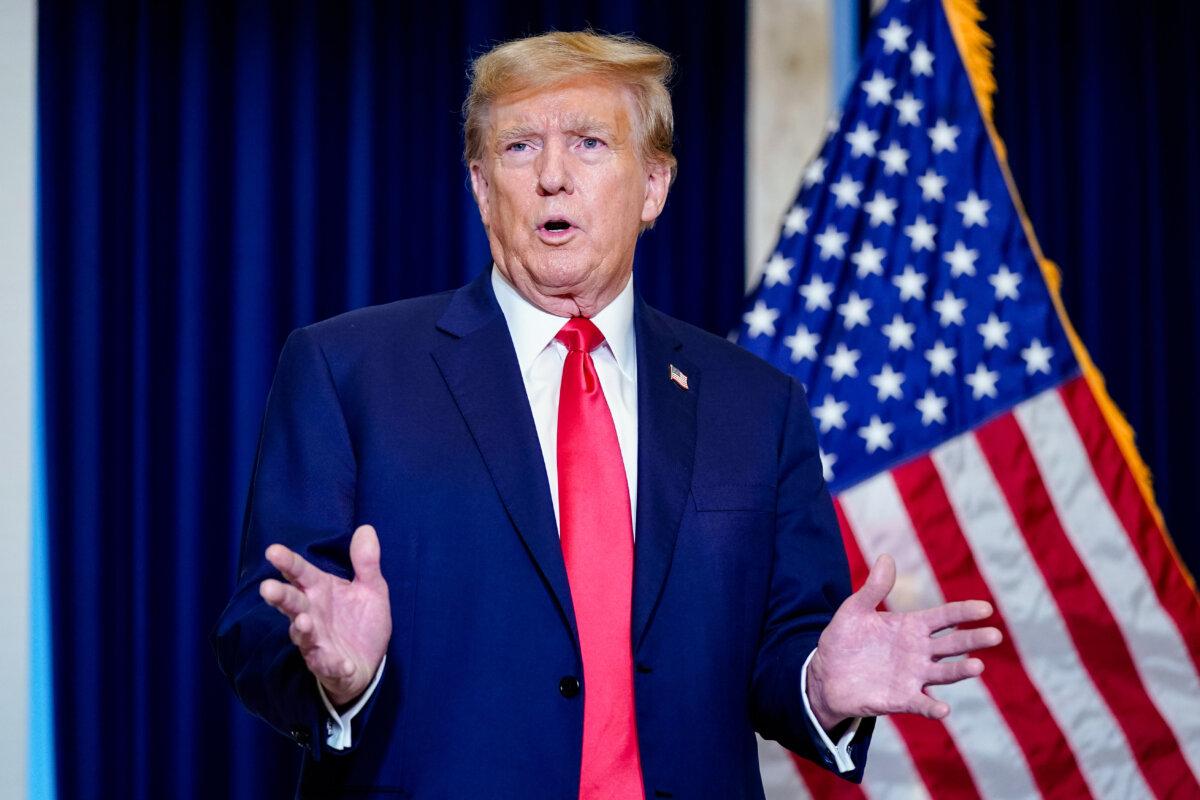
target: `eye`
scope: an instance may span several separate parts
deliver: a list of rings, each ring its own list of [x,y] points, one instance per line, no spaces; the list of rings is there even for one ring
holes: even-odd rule
[[[594,137],[586,137],[582,140],[582,144],[585,149],[598,149],[602,144],[601,140]]]
[[[514,152],[524,152],[528,148],[528,144],[525,142],[514,142],[507,147],[508,150]]]

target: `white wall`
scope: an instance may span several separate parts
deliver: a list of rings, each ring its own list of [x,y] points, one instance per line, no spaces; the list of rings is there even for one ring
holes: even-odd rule
[[[0,377],[0,514],[0,719],[6,720],[5,735],[0,736],[0,794],[6,797],[25,797],[26,787],[29,603],[30,485],[34,282],[34,144],[35,0],[0,0]]]

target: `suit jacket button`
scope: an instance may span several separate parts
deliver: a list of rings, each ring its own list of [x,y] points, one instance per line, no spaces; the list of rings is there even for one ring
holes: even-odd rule
[[[563,697],[568,698],[574,698],[580,693],[581,684],[578,678],[574,676],[564,676],[559,683],[559,690]]]

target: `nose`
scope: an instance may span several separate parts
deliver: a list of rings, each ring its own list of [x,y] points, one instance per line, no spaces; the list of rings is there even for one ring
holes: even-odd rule
[[[542,151],[538,159],[538,193],[543,196],[551,196],[561,192],[569,194],[573,193],[573,181],[571,173],[569,155],[566,151],[565,145],[558,142],[550,142]]]

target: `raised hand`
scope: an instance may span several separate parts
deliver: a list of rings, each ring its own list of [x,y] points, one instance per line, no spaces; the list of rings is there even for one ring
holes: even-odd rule
[[[992,627],[958,630],[934,638],[933,634],[960,624],[984,620],[993,613],[989,602],[974,600],[962,601],[914,612],[881,612],[877,610],[895,583],[895,563],[885,554],[877,560],[862,588],[845,600],[823,632],[808,670],[807,694],[814,714],[827,731],[846,718],[909,712],[938,720],[950,714],[950,706],[927,695],[926,686],[953,683],[982,674],[985,664],[976,658],[947,661],[943,660],[996,645],[1002,638],[998,629]]]
[[[350,555],[355,579],[349,581],[323,571],[283,545],[273,543],[266,551],[266,559],[281,572],[287,583],[272,579],[263,580],[258,591],[265,601],[290,619],[290,639],[298,646],[309,670],[317,677],[333,704],[343,706],[351,702],[367,688],[383,659],[392,631],[388,588],[380,570],[380,544],[374,528],[368,524],[357,528],[351,540]]]

